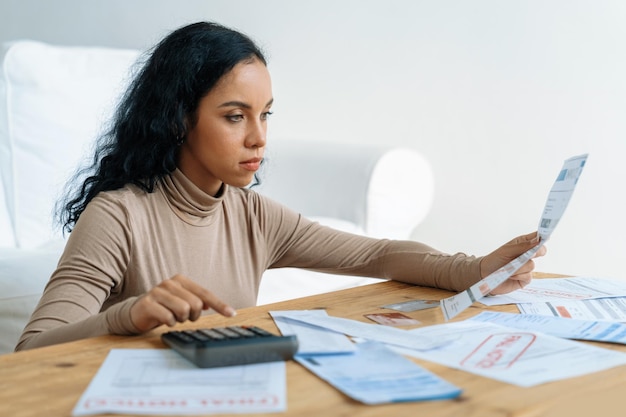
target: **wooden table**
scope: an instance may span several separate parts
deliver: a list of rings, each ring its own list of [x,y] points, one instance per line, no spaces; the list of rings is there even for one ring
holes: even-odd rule
[[[626,368],[622,367],[528,388],[522,388],[440,365],[413,359],[424,367],[463,389],[462,396],[454,400],[369,406],[355,402],[292,361],[287,363],[287,413],[271,414],[304,417],[355,416],[439,416],[443,417],[542,416],[558,417],[626,415],[622,401],[626,396]],[[0,356],[0,417],[47,417],[68,416],[109,352],[113,348],[164,348],[158,336],[169,328],[161,328],[144,335],[131,337],[105,336]],[[416,287],[396,282],[385,282],[341,291],[240,310],[235,318],[228,319],[218,315],[205,316],[197,322],[180,325],[176,328],[211,327],[229,325],[254,324],[272,331],[278,331],[267,311],[277,310],[325,308],[330,315],[349,318],[371,323],[363,314],[385,311],[380,306],[417,298],[439,299],[451,296],[450,292],[429,288]],[[443,322],[443,316],[439,308],[406,313],[425,325]],[[465,319],[487,308],[481,304],[476,303],[454,320]],[[517,312],[515,305],[489,307],[490,310]],[[626,351],[625,345],[600,344],[608,348]],[[544,277],[557,275],[537,274]]]

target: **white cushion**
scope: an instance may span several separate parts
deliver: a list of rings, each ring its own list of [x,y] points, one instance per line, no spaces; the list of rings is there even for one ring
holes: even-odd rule
[[[15,242],[12,223],[7,204],[5,189],[7,187],[9,179],[4,177],[2,174],[2,169],[0,169],[0,248],[13,247],[15,246]],[[6,161],[8,158],[9,150],[6,145],[5,147],[0,137],[0,161]],[[6,87],[3,78],[0,77],[0,101],[4,101],[2,98],[6,97]],[[0,130],[2,125],[6,125],[6,113],[0,112]],[[7,183],[5,186],[5,179]]]
[[[6,45],[0,71],[6,94],[0,98],[0,168],[5,188],[8,215],[13,219],[16,246],[31,249],[61,234],[53,232],[52,213],[66,180],[75,172],[83,158],[90,158],[94,139],[100,132],[103,124],[108,118],[130,75],[129,70],[138,55],[138,51],[104,48],[62,47],[29,41],[20,41]]]
[[[418,152],[407,148],[391,148],[382,154],[376,163],[371,176],[367,196],[367,212],[365,228],[369,236],[380,238],[409,239],[413,231],[426,217],[432,206],[434,198],[434,177],[432,169],[427,159]]]
[[[13,231],[11,222],[6,203],[6,199],[2,182],[0,177],[0,248],[5,248],[14,247],[15,243]]]
[[[0,354],[13,352],[16,343],[40,298],[43,290],[58,262],[63,246],[63,241],[53,241],[40,248],[27,250],[13,248],[0,250]]]

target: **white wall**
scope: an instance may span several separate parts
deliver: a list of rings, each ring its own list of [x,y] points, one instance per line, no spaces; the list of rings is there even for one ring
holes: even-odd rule
[[[538,261],[538,270],[626,279],[621,262],[626,252],[626,212],[624,160],[626,153],[626,2],[619,0],[468,1],[368,0],[326,0],[306,1],[284,0],[106,0],[2,0],[0,7],[0,41],[18,38],[31,38],[59,44],[98,45],[146,48],[177,26],[196,20],[215,20],[248,33],[265,48],[269,56],[276,102],[269,138],[313,138],[354,143],[382,143],[407,146],[421,151],[431,162],[436,175],[436,200],[431,214],[413,236],[444,250],[484,254],[515,235],[535,230],[549,189],[565,157],[589,152],[589,160],[567,212],[549,243],[549,255]]]

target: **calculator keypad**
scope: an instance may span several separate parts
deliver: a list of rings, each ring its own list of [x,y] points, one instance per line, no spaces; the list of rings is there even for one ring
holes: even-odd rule
[[[170,331],[162,335],[163,342],[200,367],[212,367],[275,361],[292,359],[297,350],[297,340],[295,336],[278,336],[256,326],[228,326],[226,327],[203,328],[192,330]]]

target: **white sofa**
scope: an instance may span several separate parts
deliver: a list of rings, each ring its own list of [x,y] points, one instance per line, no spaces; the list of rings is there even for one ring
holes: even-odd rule
[[[139,51],[104,48],[55,46],[31,41],[18,41],[3,45],[0,68],[0,355],[11,351],[56,264],[65,241],[58,228],[53,227],[52,212],[64,184],[82,160],[91,155],[91,146],[128,79]],[[415,150],[401,148],[345,145],[321,141],[275,140],[270,138],[266,154],[268,162],[263,173],[264,181],[259,191],[323,223],[352,232],[379,237],[407,239],[429,211],[433,196],[433,178],[428,162]],[[370,283],[373,279],[334,276],[287,268],[265,273],[258,301],[261,304]]]

